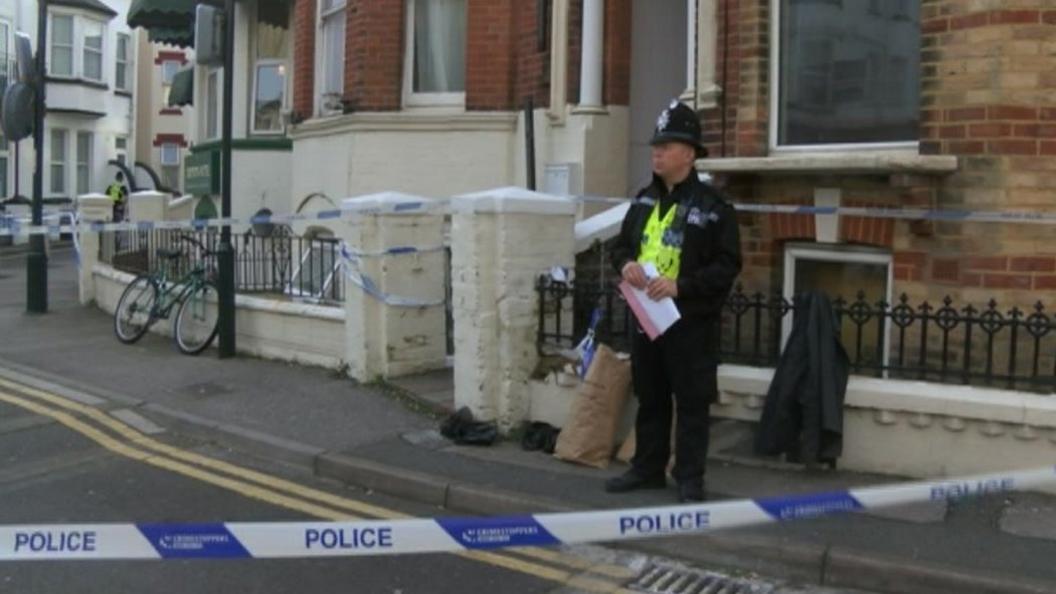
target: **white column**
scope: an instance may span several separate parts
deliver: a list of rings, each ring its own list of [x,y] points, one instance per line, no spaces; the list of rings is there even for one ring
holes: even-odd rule
[[[345,354],[350,376],[362,382],[395,377],[444,368],[446,364],[445,253],[436,249],[443,244],[443,214],[435,200],[396,193],[386,193],[344,200],[343,206],[368,210],[353,219],[351,225],[334,225],[352,249],[363,254],[358,260],[359,272],[370,279],[378,291],[390,296],[408,298],[427,305],[410,307],[387,303],[354,284],[345,275],[346,339]],[[404,208],[417,203],[417,208]]]
[[[530,399],[528,382],[538,359],[536,343],[539,309],[539,302],[535,287],[536,279],[554,266],[571,267],[574,262],[574,221],[576,204],[570,199],[531,192],[517,188],[505,188],[452,198],[452,281],[455,334],[455,407],[468,406],[479,419],[497,421],[502,431],[508,431],[528,417]]]
[[[717,0],[699,0],[697,15],[697,36],[695,62],[697,69],[693,86],[697,95],[697,106],[702,109],[716,107],[721,90],[717,85],[716,76],[716,38],[718,34],[717,18],[718,20]]]
[[[552,7],[551,34],[551,87],[549,116],[554,123],[563,123],[566,114],[567,94],[567,70],[569,54],[568,39],[569,0],[553,0]]]
[[[697,57],[697,0],[687,0],[687,24],[686,39],[687,43],[686,70],[686,88],[681,97],[682,101],[692,104],[697,83],[696,77]]]
[[[580,92],[580,109],[599,110],[603,108],[602,93],[604,58],[603,50],[604,46],[604,0],[584,0],[583,6],[582,50]]]
[[[78,246],[80,250],[79,255],[79,284],[78,288],[79,302],[83,305],[87,305],[95,301],[95,290],[93,270],[99,258],[100,232],[86,231],[79,235]],[[81,223],[102,222],[111,221],[113,204],[109,197],[99,194],[80,195],[77,200],[77,207],[78,217]]]

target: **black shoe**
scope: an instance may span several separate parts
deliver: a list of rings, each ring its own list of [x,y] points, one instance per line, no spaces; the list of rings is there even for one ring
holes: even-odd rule
[[[620,476],[607,480],[605,484],[605,491],[611,493],[622,493],[642,489],[662,489],[666,487],[666,480],[663,474],[646,476],[640,474],[633,470],[629,470]]]
[[[692,503],[703,502],[705,499],[704,487],[702,481],[687,481],[678,484],[679,500],[682,503]]]

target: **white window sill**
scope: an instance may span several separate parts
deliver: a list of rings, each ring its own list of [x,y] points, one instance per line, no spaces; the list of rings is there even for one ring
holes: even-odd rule
[[[729,174],[748,173],[763,175],[792,174],[808,175],[857,174],[861,175],[903,173],[930,175],[947,175],[958,171],[959,162],[956,156],[910,154],[903,152],[874,152],[870,153],[827,153],[791,154],[763,157],[709,158],[697,161],[698,170],[713,173],[725,173]]]
[[[445,109],[409,109],[403,111],[381,112],[359,112],[335,116],[317,117],[290,128],[289,135],[291,139],[296,140],[360,132],[415,132],[430,131],[441,132],[464,131],[488,131],[515,132],[519,113],[513,112],[481,112]]]

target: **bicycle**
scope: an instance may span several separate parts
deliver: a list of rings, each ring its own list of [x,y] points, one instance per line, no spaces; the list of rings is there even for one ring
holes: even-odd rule
[[[131,344],[142,338],[154,323],[161,319],[167,319],[178,304],[173,324],[173,334],[178,349],[184,354],[197,355],[210,346],[218,333],[218,290],[203,260],[216,255],[191,236],[180,236],[181,239],[197,246],[202,252],[202,258],[188,273],[171,283],[163,265],[158,272],[138,275],[124,290],[114,313],[114,330],[117,337],[122,343]],[[157,257],[171,262],[184,255],[183,250],[157,249]]]

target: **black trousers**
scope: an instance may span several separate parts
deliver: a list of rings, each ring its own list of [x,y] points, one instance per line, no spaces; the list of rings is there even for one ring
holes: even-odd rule
[[[677,425],[675,435],[675,464],[671,475],[679,482],[701,480],[704,474],[709,441],[710,405],[717,399],[718,323],[714,318],[696,319],[683,318],[653,342],[641,331],[636,332],[632,345],[632,373],[634,390],[639,402],[636,424],[636,451],[631,464],[636,472],[647,476],[664,473],[670,454],[670,441],[673,411],[677,411]]]

